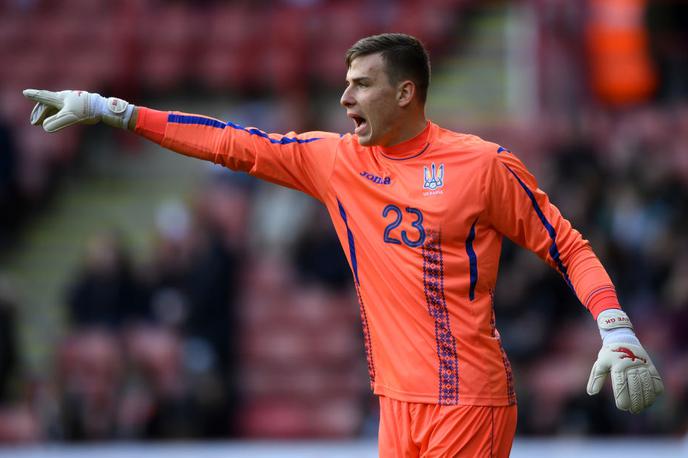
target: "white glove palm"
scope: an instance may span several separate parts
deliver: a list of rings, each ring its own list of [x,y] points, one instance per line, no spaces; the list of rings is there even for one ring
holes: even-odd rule
[[[657,396],[661,394],[664,390],[663,382],[655,366],[633,332],[628,318],[625,313],[619,310],[605,310],[598,318],[598,322],[603,338],[603,345],[593,366],[587,386],[587,391],[589,395],[597,394],[601,389],[608,374],[611,373],[611,379],[616,405],[619,409],[633,413],[638,413],[653,404]]]
[[[134,106],[123,100],[111,97],[107,99],[96,93],[91,93],[83,91],[66,90],[58,92],[43,90],[27,89],[22,92],[26,97],[36,102],[30,117],[31,124],[36,125],[41,124],[47,132],[54,132],[69,126],[77,124],[95,124],[101,121],[114,127],[127,128]]]

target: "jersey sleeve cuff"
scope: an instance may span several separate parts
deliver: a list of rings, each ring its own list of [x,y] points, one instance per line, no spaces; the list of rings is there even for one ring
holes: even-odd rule
[[[168,116],[168,112],[160,111],[138,106],[138,116],[134,132],[154,142],[159,144],[163,142]]]
[[[612,309],[621,309],[615,290],[612,288],[606,288],[592,294],[588,300],[586,305],[595,320],[597,320],[599,314],[605,310]]]

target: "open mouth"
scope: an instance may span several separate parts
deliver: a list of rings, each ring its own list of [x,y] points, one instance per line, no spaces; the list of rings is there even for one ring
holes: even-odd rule
[[[355,133],[358,134],[367,127],[367,120],[359,115],[351,114],[348,116],[354,121],[355,127]]]

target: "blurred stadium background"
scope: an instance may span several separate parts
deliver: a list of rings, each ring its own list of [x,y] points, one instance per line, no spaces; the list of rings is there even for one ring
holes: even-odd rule
[[[21,88],[86,89],[155,108],[198,112],[276,132],[313,130],[351,131],[350,122],[338,104],[345,73],[343,54],[359,37],[387,31],[412,33],[427,43],[434,64],[428,115],[443,126],[478,134],[508,147],[523,159],[558,206],[591,243],[614,279],[622,302],[664,378],[667,391],[648,412],[635,416],[616,411],[610,389],[594,399],[586,396],[585,383],[600,342],[594,322],[556,274],[530,254],[505,243],[497,299],[497,324],[514,369],[519,402],[518,436],[513,456],[673,456],[688,456],[688,92],[688,3],[680,0],[532,0],[510,1],[434,0],[287,0],[275,1],[0,0],[0,456],[292,456],[376,456],[377,401],[369,392],[358,314],[349,271],[325,212],[307,197],[165,151],[130,134],[104,127],[72,128],[51,136],[27,123],[32,104],[21,97]]]

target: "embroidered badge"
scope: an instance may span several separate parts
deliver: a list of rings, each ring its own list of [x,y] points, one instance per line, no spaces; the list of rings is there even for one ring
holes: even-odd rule
[[[432,191],[423,195],[441,194],[443,192],[438,188],[442,188],[444,183],[444,164],[440,164],[437,168],[435,163],[432,163],[430,167],[424,166],[424,179],[423,188]]]

